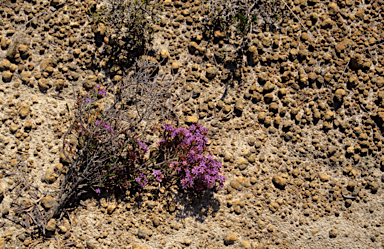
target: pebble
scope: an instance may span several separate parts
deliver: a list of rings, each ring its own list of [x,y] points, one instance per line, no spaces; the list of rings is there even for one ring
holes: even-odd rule
[[[179,70],[180,66],[181,65],[177,62],[173,62],[171,68],[174,72],[177,72]]]
[[[45,182],[47,182],[51,184],[55,182],[57,179],[58,175],[51,169],[47,169],[41,180]]]
[[[247,168],[248,164],[249,164],[247,159],[243,158],[240,158],[237,162],[238,168],[241,170],[245,170]]]
[[[206,71],[206,77],[209,79],[211,79],[215,77],[218,73],[218,69],[215,67],[209,67]]]
[[[254,64],[258,62],[258,54],[257,47],[253,45],[248,48],[248,60],[250,64]]]
[[[3,71],[2,76],[3,81],[6,82],[10,82],[12,79],[13,75],[14,74],[9,71]]]
[[[251,243],[248,241],[242,241],[241,243],[241,247],[245,249],[251,249],[252,247]]]
[[[199,123],[198,122],[198,118],[193,116],[187,116],[186,119],[186,123],[195,124]]]
[[[316,234],[320,231],[318,229],[314,229],[311,231],[314,236]]]
[[[321,181],[324,182],[329,181],[329,176],[323,173],[320,173],[318,174]]]
[[[46,226],[46,230],[50,232],[51,232],[55,231],[56,227],[56,223],[57,224],[55,219],[50,219],[47,224]]]
[[[58,228],[59,228],[61,233],[65,234],[68,230],[65,226],[61,225],[59,225]]]
[[[17,132],[19,128],[18,125],[14,124],[11,124],[9,128],[10,132],[12,133],[16,133]]]
[[[169,52],[167,50],[163,49],[160,51],[160,56],[162,60],[166,60],[169,56]]]
[[[140,238],[146,238],[146,237],[151,235],[152,234],[151,231],[146,228],[147,227],[142,226],[138,229],[137,236]]]
[[[41,202],[44,207],[44,208],[49,209],[53,207],[56,203],[56,200],[51,196],[46,196],[42,198]]]
[[[99,35],[104,36],[106,34],[107,28],[101,21],[99,24],[98,22],[98,26],[96,31],[97,31]]]
[[[250,179],[250,183],[253,185],[257,183],[258,181],[256,177],[251,177]]]
[[[237,235],[233,234],[234,233],[229,233],[224,239],[225,246],[226,245],[233,245],[236,241],[238,239]]]
[[[230,185],[231,185],[231,187],[237,190],[242,190],[244,186],[245,187],[249,187],[248,180],[247,178],[240,176],[242,177],[238,177],[233,180]]]
[[[152,217],[152,221],[154,226],[157,227],[160,225],[160,220],[158,216],[154,215]]]
[[[294,177],[298,177],[300,175],[300,171],[296,169],[295,168],[292,172],[292,173]]]
[[[26,104],[25,104],[21,106],[19,110],[19,114],[21,118],[25,118],[29,115],[31,110],[30,109],[30,105]]]
[[[115,210],[116,209],[116,205],[114,204],[110,204],[107,206],[107,210],[108,214],[112,214]]]
[[[0,69],[1,71],[5,71],[9,69],[10,69],[11,63],[9,60],[5,59],[4,60],[0,62]]]
[[[280,189],[284,189],[287,183],[287,180],[286,179],[276,175],[274,175],[272,179],[273,184],[278,188]]]
[[[266,225],[265,222],[261,221],[263,220],[258,220],[257,223],[260,230],[261,228],[261,230],[265,228]]]
[[[93,238],[89,238],[86,242],[86,244],[87,248],[92,249],[98,249],[99,247],[99,243]]]
[[[337,237],[339,233],[338,232],[335,228],[334,228],[330,230],[329,233],[329,237],[332,238],[336,238]]]
[[[39,79],[38,83],[39,87],[42,92],[46,92],[51,86],[49,80],[48,80],[44,78],[40,79]]]

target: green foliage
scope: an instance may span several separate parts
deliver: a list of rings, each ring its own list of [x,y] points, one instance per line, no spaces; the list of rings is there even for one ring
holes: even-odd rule
[[[237,22],[237,27],[240,32],[244,35],[247,33],[248,29],[250,26],[249,18],[242,13],[238,13],[236,16]]]

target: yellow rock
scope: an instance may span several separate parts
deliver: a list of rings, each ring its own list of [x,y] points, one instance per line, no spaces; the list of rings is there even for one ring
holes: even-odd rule
[[[30,111],[30,106],[27,104],[25,104],[21,106],[19,110],[19,115],[23,118],[27,117],[29,115]]]
[[[114,204],[110,204],[109,206],[108,204],[107,211],[109,214],[114,213],[112,212],[116,209],[116,205]]]
[[[226,245],[230,245],[234,244],[237,239],[237,236],[235,234],[231,233],[229,234],[225,237],[224,241]]]
[[[51,219],[47,224],[46,229],[47,231],[51,231],[51,232],[55,231],[56,227],[56,221],[55,219]]]
[[[168,58],[169,54],[167,50],[163,49],[162,51],[161,49],[160,55],[162,59],[164,59]]]
[[[8,70],[10,68],[11,64],[9,60],[5,59],[0,63],[0,70],[5,71],[3,70]]]
[[[171,6],[172,4],[172,0],[164,0],[164,5],[167,6]]]
[[[180,64],[177,62],[173,62],[172,65],[172,70],[176,71],[180,68]]]
[[[3,82],[4,81],[8,82],[11,81],[12,77],[13,77],[13,73],[12,73],[9,71],[4,71],[2,75]]]
[[[198,122],[198,118],[193,116],[187,116],[186,121],[188,123],[197,124]]]
[[[274,177],[273,175],[272,181],[276,187],[280,188],[284,188],[287,182],[288,181],[284,178],[280,177],[276,175]]]
[[[319,175],[320,180],[324,182],[324,181],[328,181],[329,180],[329,176],[325,174],[321,173],[317,174]]]
[[[5,242],[3,238],[0,238],[0,249],[5,249],[6,247],[5,246]]]

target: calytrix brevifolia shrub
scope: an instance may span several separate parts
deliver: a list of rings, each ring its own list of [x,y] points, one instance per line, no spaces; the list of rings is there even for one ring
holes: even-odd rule
[[[221,173],[222,164],[209,154],[207,133],[208,129],[198,124],[196,125],[191,125],[188,129],[182,128],[175,128],[169,124],[163,124],[161,128],[162,134],[162,140],[158,143],[160,154],[166,155],[169,160],[165,164],[165,168],[160,172],[177,177],[181,185],[184,189],[191,188],[198,190],[213,188],[217,182],[221,188],[222,187],[226,179]]]
[[[208,130],[200,125],[191,125],[189,129],[181,128],[175,128],[169,124],[163,124],[160,129],[161,131],[161,140],[153,150],[157,152],[144,161],[144,156],[148,152],[148,148],[146,144],[135,137],[135,133],[125,132],[121,132],[122,136],[118,143],[119,156],[110,155],[104,162],[104,167],[100,168],[99,180],[100,182],[95,191],[98,193],[103,189],[109,190],[113,188],[128,188],[134,185],[145,186],[152,180],[160,183],[164,180],[171,180],[175,177],[183,189],[193,189],[198,190],[211,189],[217,184],[222,188],[226,178],[221,173],[222,165],[209,154],[207,134]],[[89,143],[90,154],[109,137],[114,135],[115,132],[107,119],[102,120],[103,114],[101,110],[94,103],[99,99],[105,96],[105,91],[98,86],[83,97],[79,97],[75,105],[76,108],[88,110],[91,118],[83,120],[83,126],[76,121],[74,123],[74,129],[78,140],[76,144],[69,148],[69,154],[78,157],[77,153]]]
[[[88,151],[83,152],[91,154],[95,153],[97,148],[107,144],[109,139],[114,138],[116,141],[118,156],[110,154],[114,151],[103,150],[102,153],[109,153],[104,160],[104,166],[99,168],[99,174],[95,174],[99,182],[99,186],[108,190],[115,187],[123,188],[127,188],[131,186],[132,179],[130,177],[134,169],[135,165],[139,165],[143,164],[143,157],[148,150],[146,144],[137,139],[128,128],[119,132],[119,137],[114,137],[117,132],[113,129],[117,126],[112,124],[110,119],[105,115],[97,103],[101,99],[106,96],[106,91],[99,86],[92,90],[85,96],[80,96],[75,104],[75,109],[79,111],[83,109],[82,114],[83,119],[74,121],[73,132],[77,139],[77,143],[71,147],[67,141],[69,156],[79,157],[78,153],[88,146]],[[100,188],[96,188],[96,192],[100,193]],[[97,182],[93,185],[97,187]]]
[[[172,114],[174,109],[183,101],[182,97],[172,93],[171,89],[179,76],[159,72],[159,63],[149,60],[147,56],[141,56],[130,69],[124,79],[114,84],[108,85],[106,89],[97,87],[86,93],[77,94],[77,100],[72,110],[67,107],[73,121],[63,137],[63,149],[60,156],[62,162],[66,164],[67,170],[65,177],[60,183],[60,190],[56,203],[44,217],[44,221],[40,227],[45,234],[45,225],[53,217],[58,215],[81,194],[92,188],[100,193],[100,185],[107,190],[118,187],[125,188],[130,187],[132,183],[136,184],[135,177],[142,173],[141,169],[147,167],[143,158],[147,149],[142,140],[149,134],[153,132],[152,127],[156,126],[160,120],[165,119]]]

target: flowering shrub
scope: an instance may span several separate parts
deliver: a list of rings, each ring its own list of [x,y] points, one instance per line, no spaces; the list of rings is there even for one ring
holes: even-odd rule
[[[147,56],[138,57],[125,79],[108,85],[108,92],[99,86],[84,94],[80,94],[72,110],[67,105],[67,109],[70,113],[71,123],[63,138],[63,147],[60,153],[60,161],[66,166],[66,173],[64,178],[61,182],[56,203],[43,217],[44,222],[38,225],[44,235],[47,222],[54,217],[61,215],[65,207],[72,203],[89,189],[93,189],[97,194],[105,190],[120,188],[124,189],[133,186],[145,186],[151,179],[162,183],[167,176],[160,166],[164,166],[166,161],[148,157],[148,149],[143,139],[154,130],[151,128],[158,124],[158,120],[168,119],[174,111],[184,100],[181,96],[172,94],[173,87],[180,75],[171,75],[158,70],[160,64],[152,60]],[[170,185],[174,182],[166,182]]]
[[[208,140],[206,136],[208,131],[206,128],[198,124],[189,126],[189,129],[181,128],[175,128],[168,124],[163,124],[162,127],[163,138],[158,144],[160,152],[171,156],[172,160],[166,163],[165,172],[178,178],[181,184],[184,189],[190,188],[194,188],[197,190],[201,190],[205,188],[210,189],[214,187],[217,182],[221,188],[222,187],[226,178],[221,174],[220,170],[223,166],[209,154],[209,150],[207,144]]]
[[[98,86],[93,89],[85,96],[78,96],[74,106],[74,109],[79,111],[77,117],[76,116],[72,125],[71,130],[77,138],[77,143],[72,145],[67,141],[63,148],[68,148],[69,152],[68,155],[76,157],[76,153],[77,153],[88,144],[88,145],[92,152],[96,150],[97,143],[99,143],[105,138],[107,133],[112,134],[114,133],[112,126],[109,124],[107,119],[103,118],[103,112],[100,107],[97,101],[106,96],[106,90]]]
[[[81,112],[74,121],[72,129],[73,134],[77,137],[77,143],[71,146],[67,141],[69,155],[77,158],[79,154],[87,145],[89,149],[83,151],[90,156],[97,154],[97,150],[103,147],[103,144],[107,145],[109,140],[119,134],[121,138],[117,139],[117,146],[111,150],[105,148],[100,152],[105,154],[112,153],[116,147],[118,154],[108,154],[104,160],[103,167],[100,168],[99,187],[110,189],[114,187],[127,188],[131,186],[132,180],[130,174],[134,167],[143,163],[143,157],[148,150],[148,148],[145,143],[139,140],[127,129],[120,131],[118,130],[119,126],[107,117],[104,114],[97,101],[107,96],[105,89],[98,86],[93,89],[85,96],[79,96],[74,107],[77,112]],[[97,187],[96,192],[100,193],[101,189]]]
[[[222,188],[225,178],[220,171],[222,165],[209,154],[207,134],[208,130],[200,125],[191,125],[189,129],[172,127],[169,123],[161,125],[161,140],[153,150],[158,152],[153,154],[145,161],[144,156],[148,151],[147,145],[129,128],[121,129],[122,124],[109,118],[100,107],[98,101],[106,96],[106,91],[98,86],[83,96],[79,96],[75,105],[76,115],[71,131],[78,141],[73,146],[68,142],[66,146],[70,156],[79,157],[81,153],[86,153],[85,158],[95,157],[95,161],[100,160],[104,163],[99,165],[93,179],[95,190],[99,194],[102,189],[109,190],[113,188],[128,188],[135,184],[143,188],[151,181],[161,182],[165,179],[176,178],[184,189],[194,189],[199,190],[212,188],[217,184]],[[111,140],[115,141],[113,146],[109,146]]]

